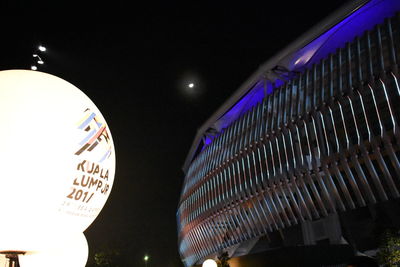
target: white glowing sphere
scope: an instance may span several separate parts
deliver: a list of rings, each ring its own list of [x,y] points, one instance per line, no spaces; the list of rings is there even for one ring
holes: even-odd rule
[[[71,84],[55,76],[35,71],[19,70],[0,71],[0,207],[0,251],[5,250],[33,251],[40,250],[49,244],[61,234],[82,233],[95,219],[103,207],[110,193],[113,184],[115,169],[115,154],[112,136],[103,116],[93,102],[81,91]]]
[[[204,261],[202,265],[202,267],[217,267],[217,265],[216,261],[215,261],[212,259],[208,259]]]
[[[2,254],[0,254],[0,266],[8,266],[7,264],[8,262],[8,258],[7,260],[6,255]]]
[[[83,233],[79,233],[72,236],[66,239],[59,239],[52,247],[42,251],[33,252],[29,252],[24,255],[19,255],[19,262],[21,267],[55,267],[53,266],[62,267],[85,267],[88,259],[89,250],[87,241]]]

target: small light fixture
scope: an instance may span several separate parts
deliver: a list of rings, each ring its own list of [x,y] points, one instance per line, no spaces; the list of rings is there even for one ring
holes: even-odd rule
[[[212,259],[208,259],[204,261],[202,265],[202,267],[216,267],[218,266],[216,262],[217,261],[215,261]]]
[[[37,71],[35,70],[37,70],[37,66],[33,65],[31,66],[31,70]]]
[[[47,50],[46,47],[45,47],[41,45],[38,46],[39,51],[44,52]]]

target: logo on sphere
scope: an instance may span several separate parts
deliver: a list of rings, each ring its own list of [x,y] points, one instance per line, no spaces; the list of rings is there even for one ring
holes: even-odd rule
[[[89,109],[86,109],[83,116],[77,125],[77,128],[81,130],[85,133],[84,137],[79,143],[80,148],[76,151],[75,155],[80,155],[83,153],[95,153],[98,159],[97,161],[101,163],[106,159],[110,157],[111,153],[111,142],[109,133],[108,133],[106,124],[101,120],[102,119]]]

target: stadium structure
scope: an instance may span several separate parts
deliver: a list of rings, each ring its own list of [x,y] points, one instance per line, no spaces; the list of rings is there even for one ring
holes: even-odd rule
[[[328,265],[343,263],[349,255],[368,252],[377,248],[376,236],[386,229],[400,226],[400,129],[399,125],[400,109],[399,63],[400,57],[400,0],[359,0],[349,2],[263,64],[199,129],[183,167],[185,177],[177,212],[178,244],[181,259],[186,267],[199,265],[208,258],[216,258],[225,252],[232,258],[261,260],[265,262],[247,266],[267,266],[266,261],[273,262],[274,255],[281,255],[274,261],[290,267],[290,258],[297,260],[296,266]]]

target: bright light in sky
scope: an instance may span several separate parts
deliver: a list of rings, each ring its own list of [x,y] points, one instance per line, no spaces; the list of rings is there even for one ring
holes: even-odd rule
[[[205,85],[204,81],[201,76],[197,73],[192,71],[187,71],[183,73],[182,73],[177,81],[177,86],[181,96],[186,100],[189,101],[195,101],[199,99],[203,96],[205,89]]]
[[[43,52],[46,51],[46,47],[45,47],[41,45],[38,47],[39,50]]]
[[[31,66],[31,70],[37,70],[37,67],[33,65]]]

